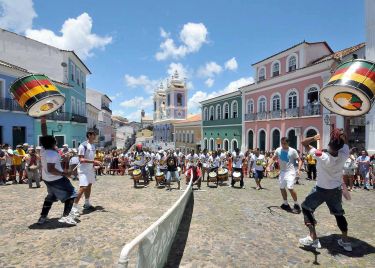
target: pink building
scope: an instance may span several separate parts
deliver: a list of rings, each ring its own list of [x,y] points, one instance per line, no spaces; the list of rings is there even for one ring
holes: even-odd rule
[[[291,147],[302,150],[300,142],[304,137],[318,134],[322,136],[321,146],[327,146],[331,127],[344,127],[344,118],[332,115],[319,104],[319,91],[329,79],[332,71],[340,60],[359,49],[359,45],[334,53],[326,42],[309,43],[305,41],[258,62],[252,65],[255,72],[256,83],[241,88],[243,105],[243,149],[256,148],[266,151],[270,151],[280,146],[280,138],[284,136],[289,138]]]

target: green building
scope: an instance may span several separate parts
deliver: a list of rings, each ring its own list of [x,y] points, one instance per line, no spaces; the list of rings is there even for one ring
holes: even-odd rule
[[[242,143],[242,104],[241,91],[237,89],[236,91],[222,95],[200,102],[202,106],[202,148],[206,148],[210,151],[221,149],[232,152],[236,147],[241,149]]]

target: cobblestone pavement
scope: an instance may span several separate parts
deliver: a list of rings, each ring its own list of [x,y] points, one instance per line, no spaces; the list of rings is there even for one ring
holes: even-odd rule
[[[265,189],[260,191],[255,190],[255,183],[248,177],[245,181],[246,189],[233,189],[228,187],[208,188],[203,184],[202,191],[194,191],[192,202],[184,220],[185,230],[179,233],[179,239],[185,233],[187,241],[182,240],[171,254],[169,266],[196,267],[303,267],[314,266],[315,261],[322,267],[374,267],[375,259],[375,237],[374,233],[375,207],[375,191],[366,192],[360,189],[352,193],[353,201],[343,203],[349,224],[350,237],[353,237],[353,253],[347,254],[336,245],[336,239],[339,232],[334,217],[330,215],[327,206],[323,205],[315,212],[318,223],[317,229],[323,248],[315,253],[302,249],[297,242],[299,238],[306,236],[307,230],[303,224],[303,216],[285,212],[278,208],[281,203],[281,198],[276,180],[265,179],[263,183]],[[51,221],[40,229],[35,223],[38,219],[46,188],[28,190],[28,185],[9,185],[0,188],[0,267],[113,267],[117,261],[122,247],[145,229],[165,212],[182,193],[177,190],[170,192],[152,187],[136,189],[132,188],[132,181],[126,177],[107,176],[100,177],[93,189],[92,204],[98,206],[96,210],[80,217],[81,222],[77,226],[66,228],[57,222],[63,208],[62,203],[55,203],[50,213]],[[295,187],[301,202],[313,186],[313,182],[302,180],[302,184]],[[186,224],[186,217],[191,219],[190,224]]]
[[[93,187],[91,203],[98,208],[90,214],[81,215],[79,225],[67,228],[57,222],[62,213],[63,206],[60,202],[53,205],[49,215],[51,222],[42,227],[35,224],[38,219],[43,201],[46,194],[46,187],[29,189],[27,185],[7,185],[0,188],[0,267],[113,267],[118,260],[122,247],[143,231],[161,216],[178,198],[182,192],[177,190],[170,192],[152,187],[135,189],[132,186],[132,181],[128,177],[107,176],[101,177]]]
[[[375,223],[375,191],[366,191],[358,189],[351,193],[352,201],[344,201],[344,207],[349,225],[349,234],[353,239],[353,253],[345,253],[337,244],[337,235],[341,231],[337,228],[334,216],[330,215],[325,203],[314,213],[318,222],[317,230],[323,249],[317,250],[315,255],[313,251],[304,250],[298,243],[298,239],[306,236],[308,231],[303,222],[303,215],[285,212],[279,208],[282,200],[277,181],[273,179],[264,179],[262,184],[265,190],[255,190],[255,182],[249,178],[245,178],[246,189],[235,189],[227,187],[209,188],[204,187],[205,192],[194,192],[194,204],[191,222],[186,244],[180,266],[185,267],[309,267],[319,263],[321,267],[375,267],[375,237],[374,233]],[[302,202],[315,183],[303,179],[300,185],[295,186],[300,203]],[[292,199],[288,194],[289,202]]]

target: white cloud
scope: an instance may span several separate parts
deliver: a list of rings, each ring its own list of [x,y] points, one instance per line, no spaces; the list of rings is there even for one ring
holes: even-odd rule
[[[144,109],[152,106],[153,101],[152,100],[152,96],[150,96],[150,98],[145,99],[143,96],[139,97],[137,96],[132,99],[126,100],[120,103],[120,106],[127,108],[135,108]]]
[[[153,93],[154,90],[157,86],[158,85],[158,81],[156,80],[152,80],[145,75],[141,75],[137,77],[126,74],[124,78],[125,80],[126,85],[132,88],[136,88],[140,87],[144,88],[145,91],[150,94]]]
[[[109,98],[113,101],[119,97],[122,96],[122,92],[119,92],[113,95],[109,96]]]
[[[208,33],[207,29],[203,23],[193,23],[189,22],[183,26],[183,28],[180,32],[180,39],[182,43],[181,45],[177,46],[175,42],[165,30],[161,28],[161,37],[165,39],[160,45],[160,51],[155,54],[155,58],[160,61],[161,60],[165,60],[169,58],[173,58],[176,59],[185,57],[187,54],[192,53],[199,51],[202,45],[207,42],[207,37]]]
[[[200,102],[220,95],[232,92],[236,90],[240,87],[250,84],[254,82],[254,79],[251,77],[243,77],[239,79],[231,82],[223,89],[219,91],[214,91],[210,93],[205,92],[203,91],[199,91],[195,92],[188,102],[188,106],[189,112],[194,113],[198,112],[198,110],[200,106]]]
[[[167,72],[169,76],[175,75],[174,74],[176,70],[181,78],[187,78],[189,77],[188,70],[180,63],[171,62],[169,66]]]
[[[213,61],[206,63],[206,65],[205,66],[201,66],[198,70],[198,76],[203,77],[212,77],[216,75],[221,73],[222,72],[222,68],[220,65]]]
[[[213,86],[215,80],[211,78],[208,78],[205,82],[206,86],[210,88],[211,87]]]
[[[110,44],[112,41],[112,37],[108,36],[102,37],[92,33],[92,28],[93,20],[86,12],[75,18],[70,18],[65,21],[60,31],[62,35],[56,35],[53,31],[46,29],[34,30],[36,29],[30,29],[26,30],[26,36],[39,41],[62,49],[73,50],[83,59],[84,59],[93,55],[92,50],[95,49],[104,49],[106,45]]]
[[[238,64],[234,56],[233,58],[232,58],[225,63],[225,69],[231,70],[232,71],[237,70],[238,66]]]
[[[21,33],[28,29],[32,27],[33,20],[37,15],[34,9],[32,0],[0,0],[0,28],[7,29],[19,33]]]

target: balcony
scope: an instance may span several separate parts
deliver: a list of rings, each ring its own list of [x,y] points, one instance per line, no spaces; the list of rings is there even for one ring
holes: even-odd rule
[[[310,104],[303,107],[303,114],[304,116],[308,116],[321,115],[321,105],[319,104]]]
[[[246,114],[245,115],[245,121],[254,121],[256,118],[256,114],[254,113],[248,113]]]
[[[295,107],[297,108],[291,108],[285,109],[285,112],[284,117],[289,118],[295,117],[299,117],[300,115],[299,111],[299,107]]]
[[[15,111],[19,111],[24,112],[24,111],[14,99],[8,98],[0,98],[0,110]]]
[[[66,112],[58,113],[55,112],[47,115],[46,114],[46,118],[47,120],[66,121],[70,121],[80,123],[87,123],[87,117],[75,114],[67,113]]]
[[[112,110],[108,107],[104,105],[102,105],[101,108],[102,109],[110,113],[112,113]]]
[[[282,110],[272,110],[274,111],[270,111],[270,119],[275,119],[282,118]]]
[[[267,112],[258,112],[257,115],[257,120],[266,120],[267,118]]]

